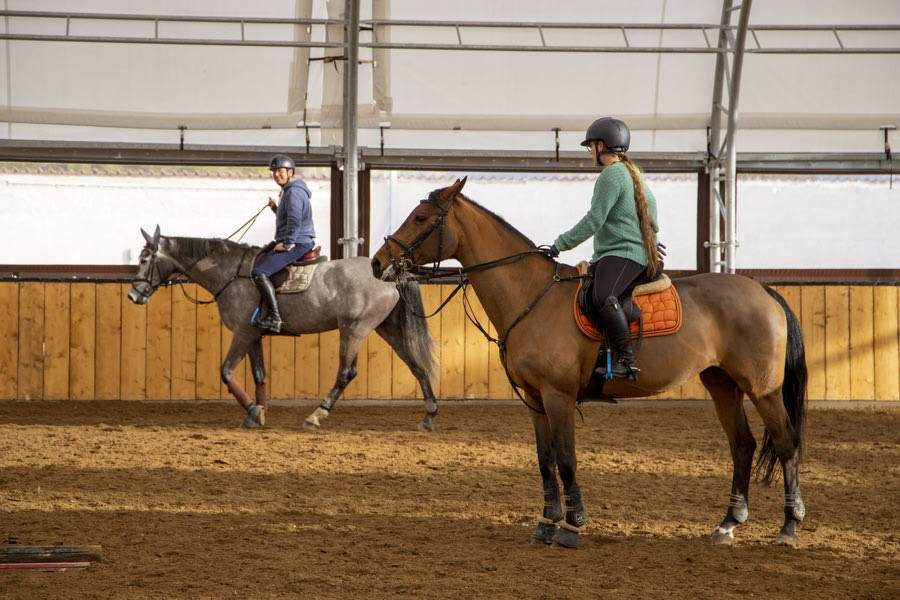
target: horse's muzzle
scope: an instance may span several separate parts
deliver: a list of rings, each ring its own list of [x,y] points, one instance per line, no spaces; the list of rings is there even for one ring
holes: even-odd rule
[[[149,295],[145,295],[137,290],[133,284],[127,295],[128,298],[134,303],[140,305],[146,305],[149,301]]]

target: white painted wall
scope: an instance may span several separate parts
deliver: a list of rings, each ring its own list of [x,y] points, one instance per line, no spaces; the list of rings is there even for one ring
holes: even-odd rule
[[[135,264],[143,241],[139,228],[151,231],[159,223],[164,234],[203,237],[227,237],[265,205],[267,196],[277,196],[277,186],[268,178],[59,175],[0,173],[0,264],[116,265]],[[738,240],[737,264],[739,268],[900,268],[900,239],[895,232],[900,216],[900,181],[891,190],[888,177],[819,177],[741,176],[738,187]],[[594,175],[501,175],[457,173],[375,172],[372,177],[371,248],[379,247],[384,236],[397,228],[415,204],[432,190],[452,183],[459,176],[470,175],[464,194],[505,218],[537,244],[548,244],[577,221],[588,208]],[[691,175],[647,175],[659,203],[660,240],[670,248],[666,266],[676,270],[696,268],[696,179]],[[329,182],[322,173],[306,178],[311,190],[318,240],[328,253],[330,247]],[[266,209],[242,241],[256,245],[268,243],[274,231],[274,215]],[[590,257],[592,244],[588,241],[561,257],[570,265]]]

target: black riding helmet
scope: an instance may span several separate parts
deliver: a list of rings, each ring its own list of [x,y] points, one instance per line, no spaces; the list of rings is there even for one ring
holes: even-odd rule
[[[583,146],[590,146],[591,142],[600,140],[604,142],[609,152],[626,152],[630,144],[630,131],[627,125],[623,121],[610,117],[605,117],[595,120],[588,128],[585,135],[585,140],[580,144]]]
[[[273,171],[279,168],[286,168],[294,170],[295,168],[295,164],[293,160],[289,157],[285,155],[276,155],[270,160],[269,170]]]

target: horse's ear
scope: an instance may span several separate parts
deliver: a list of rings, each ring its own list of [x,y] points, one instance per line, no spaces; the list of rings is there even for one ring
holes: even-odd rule
[[[155,251],[158,250],[159,241],[160,237],[160,228],[158,224],[152,237],[141,227],[141,232],[143,236],[146,241],[149,248]]]
[[[148,245],[152,245],[153,241],[153,239],[142,227],[141,229],[141,233]]]
[[[456,197],[459,193],[460,194],[467,180],[467,176],[461,179],[457,179],[455,183],[444,190],[444,192],[442,195],[442,200],[446,201]]]

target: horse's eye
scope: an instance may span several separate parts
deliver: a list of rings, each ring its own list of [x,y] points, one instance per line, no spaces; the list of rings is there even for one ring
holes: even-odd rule
[[[423,224],[426,220],[426,216],[424,215],[416,215],[413,220],[415,224]]]

